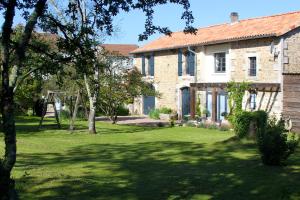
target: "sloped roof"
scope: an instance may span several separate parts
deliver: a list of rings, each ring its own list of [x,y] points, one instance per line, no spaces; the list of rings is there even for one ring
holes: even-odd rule
[[[206,27],[204,28],[199,28],[196,34],[186,34],[182,32],[175,32],[170,36],[163,36],[158,39],[153,41],[149,43],[144,46],[137,49],[132,52],[133,54],[146,52],[163,50],[172,49],[189,46],[202,45],[214,44],[242,40],[276,36],[280,36],[300,26],[300,11],[287,13],[270,16],[241,20],[240,21],[232,24],[228,23]]]
[[[132,51],[136,50],[138,47],[137,45],[131,44],[102,44],[101,46],[107,51],[111,53],[120,55],[128,57]]]

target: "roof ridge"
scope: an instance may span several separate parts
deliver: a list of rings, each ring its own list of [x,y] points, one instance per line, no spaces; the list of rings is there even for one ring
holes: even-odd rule
[[[276,15],[263,16],[250,18],[239,20],[239,22],[244,21],[253,20],[267,18],[276,17],[286,15],[298,13],[300,13],[300,10],[296,11],[292,11],[287,13],[274,14]],[[223,23],[216,24],[200,27],[195,28],[197,29],[197,30],[209,28],[215,27],[217,26],[228,25],[231,23],[225,22]],[[182,33],[183,31],[182,29],[181,31],[176,31],[171,33]],[[160,36],[163,37],[167,35],[165,35]]]
[[[285,13],[281,13],[267,16],[263,16],[250,18],[239,20],[242,21],[254,20],[258,19],[269,18],[281,16],[285,15],[289,15],[297,13],[300,13],[300,10],[296,11],[293,11]]]
[[[129,44],[117,43],[105,43],[103,44],[99,44],[102,45],[125,45],[123,46],[127,45],[138,46],[137,44],[127,43]]]

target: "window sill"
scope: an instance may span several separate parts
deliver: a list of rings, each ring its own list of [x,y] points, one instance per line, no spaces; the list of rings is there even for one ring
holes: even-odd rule
[[[222,76],[223,75],[227,75],[227,72],[215,72],[211,74],[215,75],[219,75]]]

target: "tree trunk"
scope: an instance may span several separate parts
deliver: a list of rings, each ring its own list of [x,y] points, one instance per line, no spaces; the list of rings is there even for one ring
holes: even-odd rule
[[[84,78],[86,87],[89,100],[90,111],[89,112],[88,123],[89,133],[94,134],[96,134],[95,118],[96,112],[96,107],[97,91],[98,91],[95,87],[95,90],[92,94],[90,86],[87,79],[86,75],[84,75]]]
[[[15,193],[14,192],[14,181],[10,178],[11,172],[12,169],[16,161],[16,132],[15,125],[14,108],[13,97],[11,88],[7,87],[3,87],[2,109],[3,127],[5,146],[5,152],[4,159],[1,164],[0,167],[0,190],[1,192],[0,199],[5,199],[9,197],[11,198],[11,194]]]
[[[69,130],[72,131],[74,131],[74,123],[76,119],[79,105],[80,99],[80,90],[79,92],[78,90],[77,95],[74,108],[73,114],[70,122],[70,126]]]
[[[95,120],[96,108],[95,108],[93,99],[94,98],[90,99],[90,109],[88,121],[89,129],[89,133],[94,134],[96,134]]]

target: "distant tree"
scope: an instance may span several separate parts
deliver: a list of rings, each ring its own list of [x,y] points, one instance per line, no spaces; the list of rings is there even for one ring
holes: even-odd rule
[[[90,63],[86,63],[87,59],[90,55],[85,53],[83,57],[82,44],[82,38],[95,38],[94,35],[98,30],[110,34],[113,32],[113,19],[119,12],[123,11],[128,12],[132,10],[141,10],[146,14],[145,31],[138,37],[142,40],[147,39],[149,35],[159,32],[167,34],[171,33],[168,28],[153,25],[153,6],[169,3],[181,4],[185,8],[182,17],[186,22],[186,27],[185,31],[195,31],[190,25],[194,18],[189,10],[190,5],[188,0],[157,0],[141,1],[123,0],[113,1],[91,0],[84,1],[88,6],[84,9],[80,9],[83,2],[79,0],[61,1],[62,5],[66,7],[65,12],[60,16],[51,14],[56,8],[47,3],[47,0],[0,0],[0,10],[3,14],[4,22],[2,26],[1,37],[1,59],[2,63],[1,108],[5,146],[4,159],[0,161],[0,199],[13,199],[14,197],[11,192],[14,188],[14,182],[10,176],[16,160],[16,134],[14,110],[14,89],[22,75],[26,58],[26,54],[34,28],[38,22],[51,22],[41,24],[44,29],[56,34],[60,31],[59,36],[63,38],[65,46],[60,45],[57,47],[62,49],[69,48],[75,53],[81,56],[76,57],[77,61],[82,61],[81,68],[89,67]],[[16,44],[12,43],[13,25],[15,21],[15,15],[20,13],[25,22],[24,30],[21,35],[20,39]],[[77,16],[86,16],[85,24],[83,28],[78,28],[82,23],[71,24],[69,20],[64,22],[63,15],[73,19],[72,21],[77,19],[82,20]],[[92,48],[97,44],[86,40],[83,46],[88,47],[90,42]],[[72,38],[61,30],[67,29],[72,31]],[[12,61],[12,52],[15,51],[16,56]],[[79,34],[76,30],[81,30]],[[81,50],[81,54],[76,53]]]
[[[129,69],[124,68],[124,60],[126,63],[126,58],[114,57],[110,56],[108,61],[107,66],[100,75],[99,80],[99,99],[98,104],[101,110],[105,115],[109,117],[111,121],[115,124],[117,122],[118,110],[123,108],[127,104],[133,103],[135,97],[138,97],[142,95],[149,96],[159,96],[151,86],[151,83],[147,82],[143,80],[143,76],[137,68]]]

